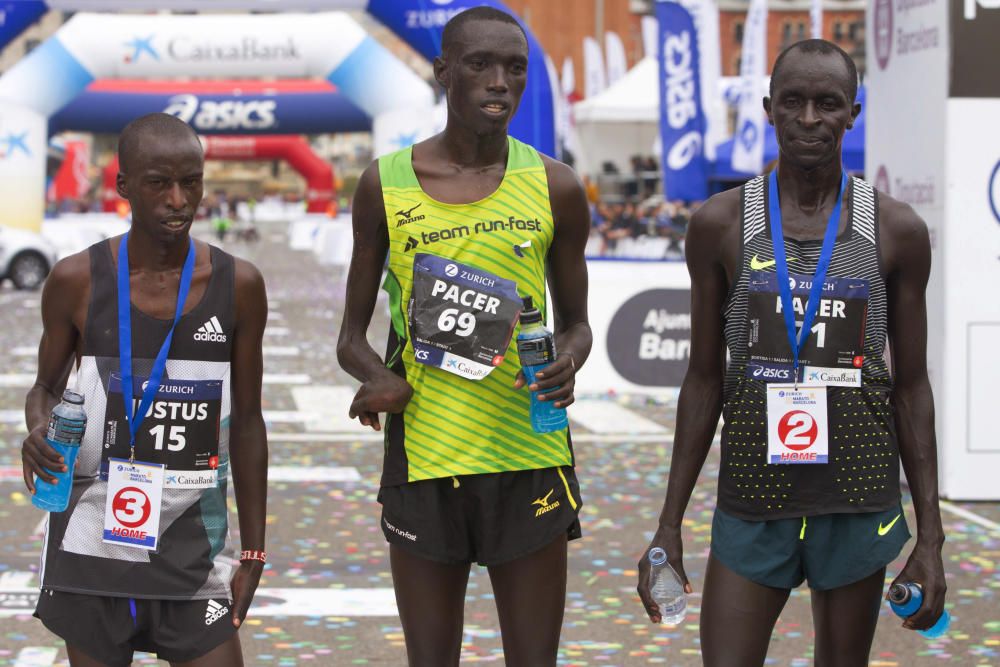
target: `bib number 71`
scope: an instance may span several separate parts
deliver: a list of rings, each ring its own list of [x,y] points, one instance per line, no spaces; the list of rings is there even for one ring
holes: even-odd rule
[[[476,324],[476,318],[472,313],[466,312],[461,312],[457,309],[453,308],[446,308],[440,315],[437,323],[438,329],[442,332],[449,332],[454,331],[456,335],[464,337],[469,336],[475,330]]]

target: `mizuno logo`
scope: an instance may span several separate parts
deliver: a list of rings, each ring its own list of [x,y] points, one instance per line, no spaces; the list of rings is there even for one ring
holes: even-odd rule
[[[394,214],[398,217],[397,222],[397,228],[415,221],[423,220],[427,216],[419,215],[414,216],[413,212],[422,205],[422,201],[408,210],[399,210]]]
[[[194,334],[194,340],[213,342],[227,342],[227,336],[223,333],[223,329],[216,316],[212,316],[210,320],[203,324]]]
[[[888,525],[884,526],[880,523],[878,530],[878,535],[883,536],[887,534],[892,528],[902,515],[898,514]]]
[[[751,270],[765,270],[772,267],[776,264],[776,260],[773,259],[769,260],[760,260],[756,254],[751,258],[750,265]],[[786,260],[789,262],[797,261],[795,257]]]
[[[535,515],[536,518],[545,513],[554,510],[560,506],[560,501],[556,501],[550,504],[549,500],[555,489],[551,489],[545,496],[532,501],[531,505],[538,505],[539,507]]]
[[[205,614],[205,624],[210,625],[224,616],[228,613],[229,609],[213,600],[209,599],[207,603],[207,606]]]
[[[419,245],[419,241],[411,236],[410,235],[407,242],[404,247],[404,252],[408,252],[414,249]]]

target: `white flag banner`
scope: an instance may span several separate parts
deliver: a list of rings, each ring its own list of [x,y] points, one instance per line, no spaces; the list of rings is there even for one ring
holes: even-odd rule
[[[573,59],[570,57],[566,57],[563,63],[560,83],[562,94],[567,97],[572,94],[576,88],[575,71]]]
[[[751,0],[745,24],[740,73],[741,89],[731,166],[736,171],[758,175],[763,168],[764,128],[765,117],[762,105],[764,93],[762,82],[766,74],[767,18],[767,0]]]
[[[625,76],[628,70],[627,62],[624,44],[618,34],[611,31],[605,32],[605,54],[607,61],[607,85],[610,86]]]
[[[659,27],[655,16],[647,15],[641,17],[641,29],[643,48],[643,55],[647,58],[656,58],[658,55],[658,33]]]
[[[692,15],[697,33],[700,56],[699,63],[699,71],[701,82],[701,96],[702,108],[705,120],[704,155],[710,161],[716,160],[716,147],[728,138],[728,112],[723,100],[717,92],[721,75],[721,56],[719,22],[719,10],[715,0],[680,0],[680,4]]]
[[[584,72],[584,97],[588,99],[597,95],[607,87],[607,81],[605,69],[605,64],[600,45],[593,37],[584,37],[583,48]]]
[[[810,12],[811,28],[811,37],[814,39],[822,39],[823,35],[823,15],[822,0],[812,0]]]

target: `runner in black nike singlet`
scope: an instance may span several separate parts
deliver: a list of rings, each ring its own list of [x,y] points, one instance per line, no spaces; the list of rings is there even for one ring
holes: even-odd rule
[[[47,627],[65,640],[72,667],[130,665],[134,650],[150,651],[174,664],[235,667],[243,664],[238,634],[263,569],[268,445],[261,411],[262,337],[268,314],[262,275],[250,264],[190,237],[190,226],[202,196],[204,155],[196,134],[186,123],[166,114],[150,114],[134,121],[120,134],[118,192],[132,204],[132,225],[127,235],[103,241],[56,264],[42,294],[43,330],[36,383],[28,393],[25,409],[29,434],[22,447],[25,483],[34,493],[34,476],[50,479],[43,469],[63,470],[63,463],[44,439],[49,413],[61,395],[74,364],[78,370],[75,390],[85,396],[88,422],[75,468],[69,509],[49,515],[40,571],[41,594],[35,613]],[[136,424],[135,461],[164,465],[156,550],[107,541],[105,508],[115,467],[109,457],[128,460],[131,448],[126,410],[127,378],[131,376],[136,402],[148,389],[152,408]],[[243,551],[238,568],[229,538],[226,503],[229,468],[234,482]],[[181,310],[164,362],[155,361],[174,322],[175,311]],[[119,297],[129,300],[127,317],[119,318]],[[151,488],[146,505],[156,501],[157,491]],[[193,270],[181,269],[190,255]],[[178,309],[179,293],[188,293]],[[156,389],[157,367],[163,379]]]
[[[911,208],[842,173],[840,144],[858,113],[856,68],[848,55],[830,42],[810,40],[792,45],[776,59],[765,107],[781,150],[776,171],[710,199],[691,219],[686,249],[692,284],[692,345],[690,365],[681,390],[669,483],[657,531],[650,545],[666,548],[671,564],[683,578],[681,525],[685,509],[712,441],[720,414],[724,415],[718,499],[701,610],[701,648],[705,665],[747,667],[764,664],[772,628],[792,589],[807,579],[812,592],[817,665],[866,666],[878,614],[886,564],[896,557],[909,535],[900,504],[899,459],[905,469],[917,516],[917,542],[898,580],[920,582],[926,595],[922,609],[904,623],[908,628],[927,629],[943,610],[945,585],[941,552],[944,537],[939,514],[932,397],[926,369],[926,310],[924,296],[931,261],[927,227]],[[660,611],[650,595],[648,559],[641,559],[638,590],[650,618],[659,622]],[[804,343],[796,356],[792,342],[798,326],[809,333]],[[883,356],[887,340],[892,361],[891,374]]]

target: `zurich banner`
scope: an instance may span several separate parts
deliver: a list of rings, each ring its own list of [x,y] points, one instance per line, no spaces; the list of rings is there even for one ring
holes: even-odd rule
[[[661,164],[665,199],[692,201],[706,199],[708,192],[708,170],[704,154],[704,135],[705,121],[702,108],[699,75],[699,57],[697,35],[691,14],[677,2],[659,1],[656,5],[656,14],[659,26],[658,55],[658,78],[660,109],[660,135],[662,146]]]

